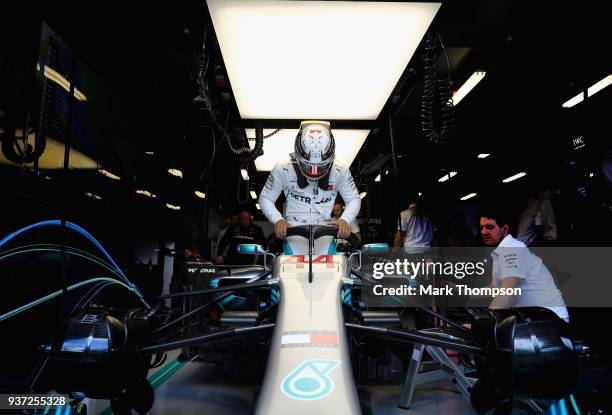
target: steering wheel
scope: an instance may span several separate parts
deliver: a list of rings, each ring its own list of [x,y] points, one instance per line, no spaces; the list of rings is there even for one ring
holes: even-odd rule
[[[323,236],[331,236],[337,239],[338,227],[333,225],[312,225],[313,240]],[[300,236],[308,239],[310,236],[309,229],[309,225],[300,225],[300,226],[288,227],[286,236]],[[350,244],[352,250],[360,250],[361,245],[355,234],[351,233],[347,238],[343,238]]]
[[[316,239],[322,236],[330,236],[337,238],[338,227],[331,225],[313,225],[313,237]],[[297,225],[299,226],[288,227],[286,236],[299,236],[309,239],[309,225]],[[267,244],[267,249],[271,252],[282,252],[282,240],[277,238],[274,232],[268,237]],[[361,244],[354,233],[351,233],[345,240],[349,243],[351,250],[360,250]]]

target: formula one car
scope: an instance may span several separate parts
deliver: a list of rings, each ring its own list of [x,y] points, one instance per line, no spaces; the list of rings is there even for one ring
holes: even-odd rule
[[[463,309],[456,320],[426,308],[372,309],[365,305],[360,292],[374,281],[361,265],[361,256],[386,250],[385,244],[366,245],[360,250],[354,234],[348,239],[352,248],[348,254],[314,255],[316,245],[335,240],[337,228],[329,226],[301,226],[288,229],[288,235],[308,240],[308,255],[275,254],[258,245],[239,245],[239,253],[264,256],[264,266],[214,276],[204,289],[190,287],[147,301],[109,256],[103,261],[82,250],[63,247],[65,255],[93,259],[110,275],[81,281],[63,280],[61,288],[18,307],[8,298],[0,316],[4,343],[10,338],[14,346],[3,351],[3,390],[15,392],[55,392],[72,394],[74,407],[85,397],[110,400],[114,413],[145,413],[153,406],[154,392],[147,380],[148,370],[163,363],[164,353],[177,348],[202,360],[220,358],[237,362],[243,371],[263,370],[263,382],[256,401],[256,414],[362,414],[358,386],[378,377],[406,376],[399,407],[410,407],[416,377],[426,363],[444,369],[477,411],[508,410],[520,403],[533,412],[543,411],[542,400],[560,399],[571,393],[577,377],[578,361],[587,349],[569,338],[566,324],[547,309],[503,310]],[[35,310],[62,316],[61,325],[41,325],[27,320]],[[407,315],[430,316],[437,323],[415,324],[405,323]],[[62,225],[78,230],[103,250],[92,236],[68,221]],[[0,261],[17,254],[16,249],[0,253]],[[228,306],[228,297],[244,299],[235,307]],[[448,350],[458,353],[458,361],[449,357]],[[29,287],[36,292],[46,287]],[[175,307],[166,307],[169,298]],[[0,240],[0,248],[10,239]]]

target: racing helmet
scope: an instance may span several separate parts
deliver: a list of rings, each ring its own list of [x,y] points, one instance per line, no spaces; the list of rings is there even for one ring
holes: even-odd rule
[[[300,171],[307,179],[317,180],[325,176],[332,167],[335,155],[335,141],[329,123],[324,121],[303,121],[300,126],[295,142],[293,158],[294,157]]]

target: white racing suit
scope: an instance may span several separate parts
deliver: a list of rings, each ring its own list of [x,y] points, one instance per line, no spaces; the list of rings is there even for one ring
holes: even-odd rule
[[[272,170],[262,191],[259,198],[259,203],[264,214],[269,221],[274,224],[284,217],[290,226],[326,224],[331,220],[331,213],[339,192],[347,207],[340,218],[350,224],[355,220],[360,210],[361,202],[357,189],[350,172],[349,168],[334,163],[331,168],[329,174],[317,181],[308,181],[293,164],[290,159],[276,164]],[[284,248],[290,254],[308,254],[308,241],[301,237],[288,237]],[[319,241],[315,241],[315,254],[335,254],[335,248],[334,237],[321,237]],[[284,215],[280,213],[276,207],[276,201],[283,191],[287,200]]]

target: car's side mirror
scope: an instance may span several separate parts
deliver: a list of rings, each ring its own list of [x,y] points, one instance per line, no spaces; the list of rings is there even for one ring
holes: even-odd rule
[[[361,252],[369,254],[382,254],[389,253],[390,248],[388,244],[386,243],[372,243],[370,244],[362,245]]]
[[[390,249],[388,243],[372,243],[361,246],[361,250],[352,253],[349,257],[349,263],[352,268],[358,270],[361,268],[361,263],[362,253],[369,254],[382,254],[389,253]],[[355,256],[357,259],[357,264],[353,266],[353,261],[352,261]]]
[[[268,268],[267,260],[268,256],[272,257],[273,262],[275,258],[275,255],[266,251],[262,245],[256,244],[239,244],[237,247],[237,251],[239,254],[256,255],[264,255],[264,268]]]
[[[266,252],[262,245],[256,244],[239,244],[237,247],[237,252],[241,254],[260,255],[264,255],[267,253]]]

